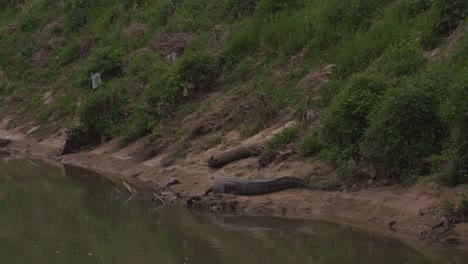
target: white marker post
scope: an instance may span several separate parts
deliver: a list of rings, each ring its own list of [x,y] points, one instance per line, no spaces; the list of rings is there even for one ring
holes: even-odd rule
[[[100,73],[94,73],[96,74],[91,74],[92,85],[92,89],[95,90],[96,90],[98,86],[102,83]]]

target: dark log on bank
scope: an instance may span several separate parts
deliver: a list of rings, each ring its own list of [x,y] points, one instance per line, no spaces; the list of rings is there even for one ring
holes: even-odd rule
[[[257,155],[261,153],[264,142],[258,142],[245,146],[238,147],[221,153],[213,155],[208,161],[208,165],[213,168],[219,168],[231,162],[242,159]]]

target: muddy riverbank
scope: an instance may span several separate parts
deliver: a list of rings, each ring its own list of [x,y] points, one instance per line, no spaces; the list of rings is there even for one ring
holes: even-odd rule
[[[383,186],[372,186],[360,189],[342,189],[338,191],[306,190],[292,189],[266,195],[246,197],[225,195],[221,197],[213,196],[204,197],[193,209],[213,212],[230,211],[230,213],[262,216],[281,216],[290,218],[317,219],[345,223],[400,239],[414,247],[423,248],[429,245],[436,246],[450,244],[450,248],[468,250],[468,225],[464,223],[457,224],[444,232],[443,236],[435,236],[433,230],[445,220],[440,211],[442,201],[457,199],[454,192],[467,190],[463,185],[451,190],[429,182],[419,184],[410,188],[399,185]],[[17,131],[0,130],[0,137],[8,137],[13,141],[2,150],[19,155],[44,159],[50,161],[77,166],[106,174],[123,181],[130,182],[138,188],[150,187],[149,192],[154,192],[167,201],[182,203],[192,196],[201,195],[211,184],[214,179],[226,177],[251,178],[264,178],[288,175],[301,176],[312,170],[325,174],[330,172],[326,166],[296,161],[282,164],[260,171],[255,168],[256,159],[246,159],[227,166],[222,169],[211,169],[205,164],[211,154],[220,149],[211,149],[189,155],[183,160],[168,167],[160,165],[160,157],[145,161],[137,161],[131,154],[141,141],[122,149],[118,147],[117,142],[110,141],[97,148],[63,156],[58,156],[65,141],[63,137],[50,137],[40,142]],[[181,183],[167,186],[171,178],[175,178]]]

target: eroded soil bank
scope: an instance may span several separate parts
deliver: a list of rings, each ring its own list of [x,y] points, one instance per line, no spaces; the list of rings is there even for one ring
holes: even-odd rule
[[[193,205],[193,209],[215,212],[255,215],[283,216],[292,218],[317,219],[349,224],[397,238],[416,248],[422,249],[429,245],[438,247],[449,243],[451,249],[468,250],[468,223],[461,223],[448,226],[440,225],[446,220],[440,212],[442,201],[456,201],[456,192],[466,190],[466,185],[451,189],[442,187],[430,182],[419,184],[410,188],[399,185],[384,186],[382,182],[376,180],[365,188],[343,188],[337,191],[291,189],[272,194],[257,196],[208,196]],[[160,162],[164,155],[140,162],[133,153],[144,143],[138,142],[125,148],[119,148],[117,142],[110,141],[97,148],[63,156],[59,156],[65,141],[64,137],[50,137],[40,142],[17,131],[0,129],[0,138],[8,137],[13,141],[2,149],[6,151],[90,169],[101,173],[117,175],[122,181],[130,182],[138,188],[144,183],[153,188],[154,192],[168,202],[185,202],[189,197],[202,195],[210,186],[214,179],[232,177],[251,179],[290,176],[304,177],[312,172],[316,175],[326,175],[332,172],[330,168],[324,164],[301,161],[286,161],[258,170],[257,158],[249,158],[228,165],[219,170],[207,167],[207,160],[214,153],[239,144],[245,144],[248,140],[239,142],[235,134],[227,135],[225,142],[214,148],[190,154],[185,158],[168,167],[162,166]],[[168,182],[175,178],[180,183],[168,186]],[[273,131],[266,131],[250,141],[260,138]]]

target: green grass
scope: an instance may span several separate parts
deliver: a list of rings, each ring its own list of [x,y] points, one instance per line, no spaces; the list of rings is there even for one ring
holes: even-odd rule
[[[426,58],[435,47],[445,48],[445,39],[468,14],[466,1],[422,0],[250,0],[244,1],[222,0],[67,0],[63,1],[31,0],[21,7],[10,1],[1,1],[0,31],[16,22],[16,30],[0,36],[0,66],[5,76],[0,81],[1,110],[17,109],[17,122],[33,121],[46,127],[60,126],[79,117],[82,127],[122,140],[126,145],[147,134],[154,133],[195,112],[208,113],[216,99],[206,99],[215,91],[219,96],[239,95],[236,106],[243,105],[242,118],[233,118],[226,128],[241,128],[244,136],[253,135],[279,121],[286,108],[302,112],[312,108],[322,112],[321,125],[310,129],[311,133],[302,138],[297,138],[296,152],[302,156],[316,155],[332,163],[348,177],[359,173],[359,169],[371,166],[409,182],[417,175],[437,174],[446,185],[454,185],[467,181],[467,141],[463,132],[467,130],[467,34],[462,35],[457,47],[448,58],[435,61]],[[191,33],[194,39],[178,54],[181,58],[175,63],[167,62],[165,55],[148,49],[148,43],[155,34]],[[318,96],[299,88],[299,81],[322,64],[336,64],[328,84],[322,86]],[[124,33],[129,24],[143,23],[148,31],[137,37],[129,37]],[[289,142],[294,130],[276,136],[270,147],[276,149]],[[102,73],[103,86],[91,93],[90,73]],[[35,66],[31,60],[41,51],[48,50],[43,67]],[[186,87],[198,91],[195,97],[184,98],[181,93]],[[92,39],[92,44],[86,57],[83,50],[84,39]],[[54,101],[44,106],[43,94],[51,91]],[[298,54],[304,54],[303,59],[290,66],[290,58]],[[236,113],[241,108],[223,109],[223,113]],[[53,21],[56,25],[45,30]]]

